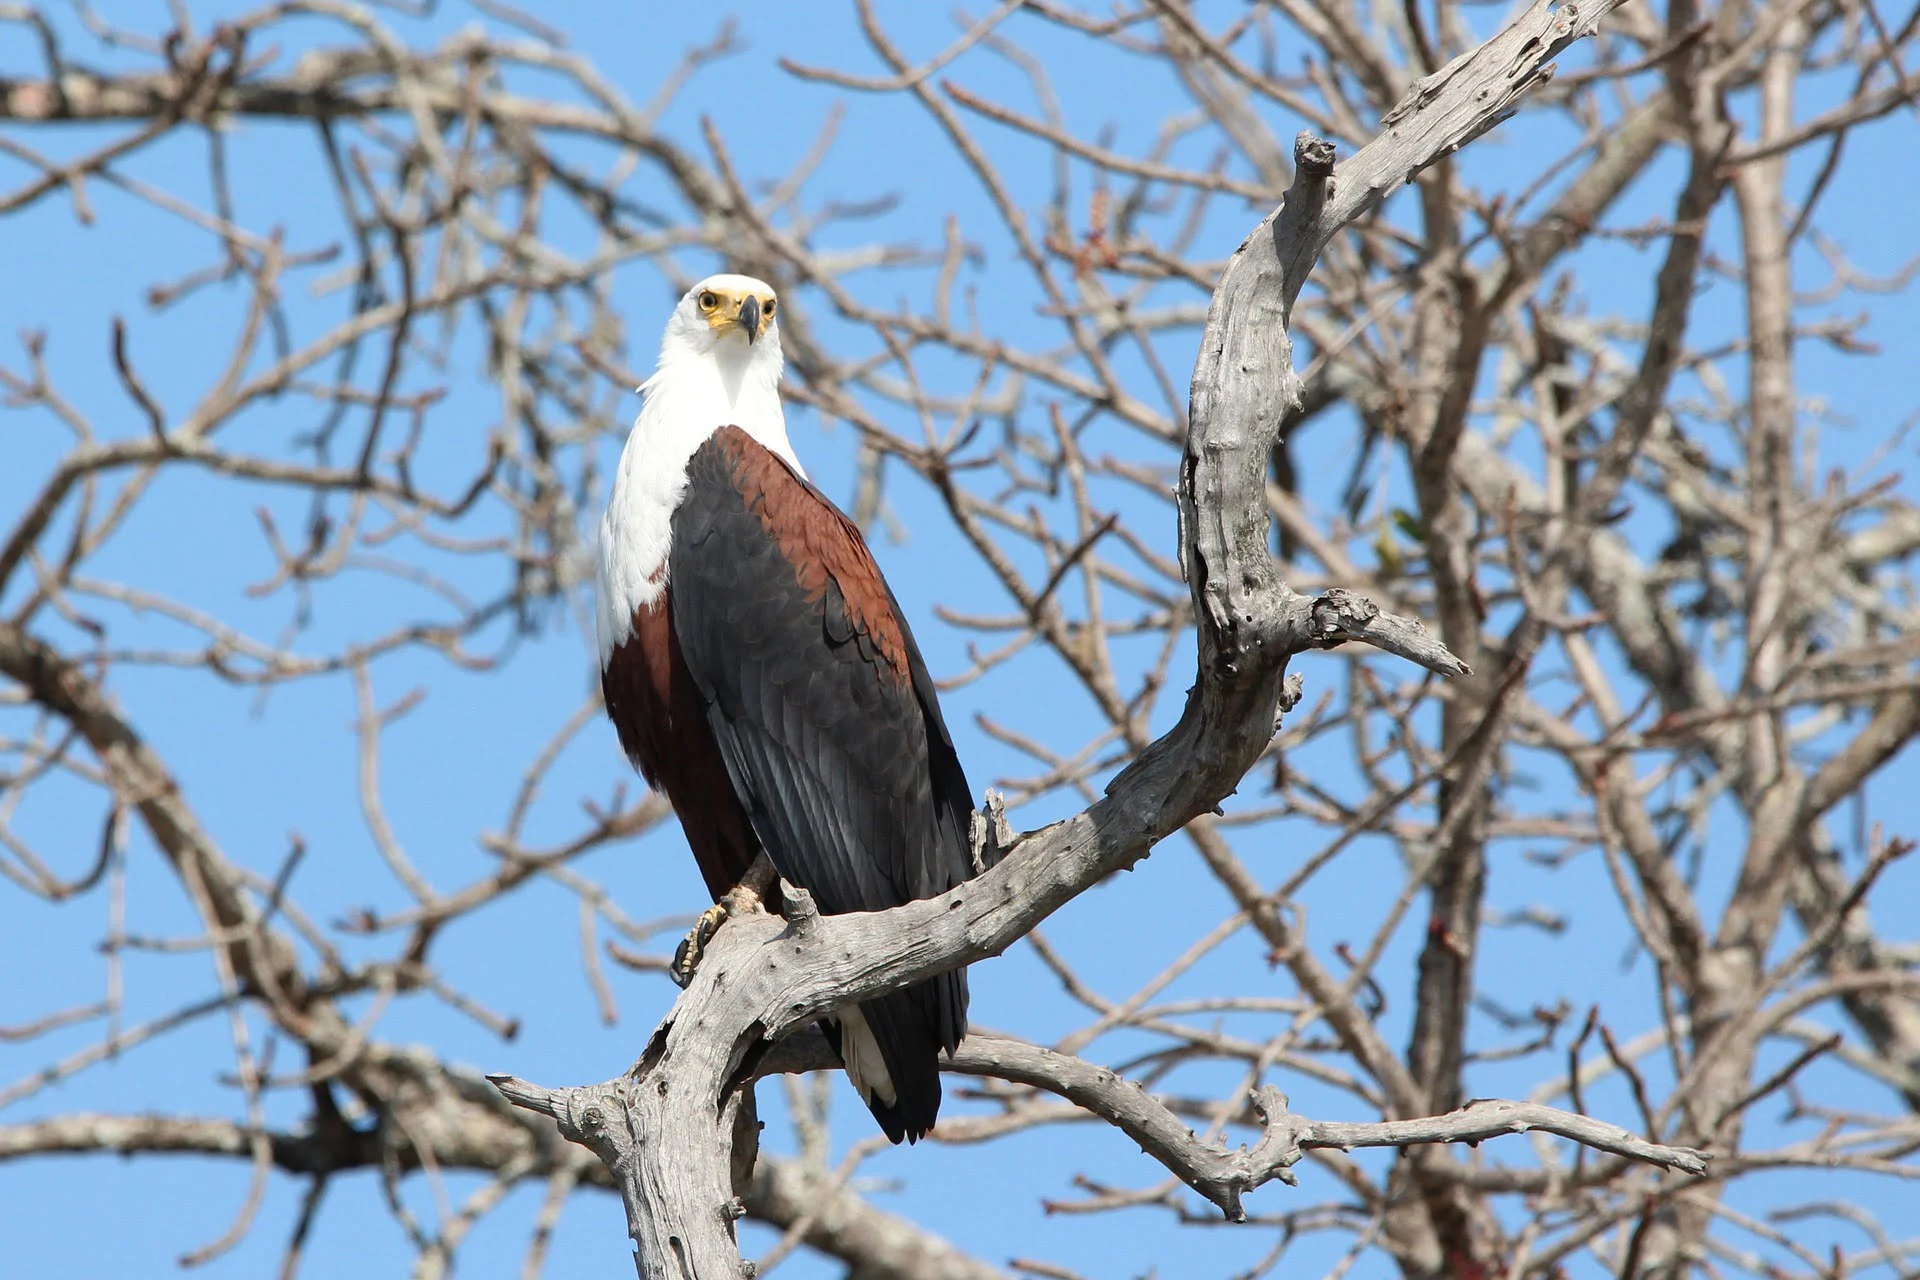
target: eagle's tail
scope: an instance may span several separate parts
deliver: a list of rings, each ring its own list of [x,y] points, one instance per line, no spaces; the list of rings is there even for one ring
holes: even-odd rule
[[[917,1141],[935,1126],[941,1099],[939,1054],[956,1048],[964,1032],[967,1002],[965,969],[946,973],[841,1011],[821,1024],[845,1066],[853,1084],[892,1143]]]

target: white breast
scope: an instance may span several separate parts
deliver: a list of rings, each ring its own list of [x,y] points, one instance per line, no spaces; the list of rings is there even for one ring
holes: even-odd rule
[[[671,542],[671,519],[686,491],[688,462],[700,446],[721,426],[737,425],[804,475],[787,437],[777,386],[780,360],[746,362],[750,352],[745,343],[722,343],[718,349],[678,355],[663,349],[660,367],[641,389],[645,402],[624,447],[599,535],[596,624],[600,668],[604,670],[613,651],[628,640],[635,611],[654,600],[665,587]]]

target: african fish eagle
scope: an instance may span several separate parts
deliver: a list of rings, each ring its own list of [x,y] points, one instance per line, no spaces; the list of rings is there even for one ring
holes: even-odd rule
[[[943,893],[972,875],[970,790],[912,633],[858,528],[808,481],[787,437],[778,389],[782,357],[775,291],[754,277],[721,273],[687,291],[665,326],[656,372],[642,387],[644,404],[625,445],[599,539],[597,632],[604,703],[629,759],[672,803],[711,895],[726,896],[764,849],[778,875],[809,891],[823,914],[879,910]],[[955,1049],[965,1032],[968,1001],[965,971],[957,969],[837,1012],[822,1023],[852,1082],[891,1140],[915,1140],[934,1127],[941,1095],[938,1053]]]

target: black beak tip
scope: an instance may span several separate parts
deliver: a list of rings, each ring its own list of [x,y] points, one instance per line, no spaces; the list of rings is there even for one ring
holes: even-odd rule
[[[762,310],[758,298],[749,295],[741,305],[739,315],[739,323],[745,331],[750,344],[756,340],[761,327]]]

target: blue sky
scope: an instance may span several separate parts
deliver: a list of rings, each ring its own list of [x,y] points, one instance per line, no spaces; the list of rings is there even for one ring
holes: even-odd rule
[[[849,201],[896,193],[890,213],[834,232],[846,245],[933,236],[949,214],[988,250],[970,278],[987,325],[1016,338],[1039,331],[988,204],[921,114],[784,76],[775,59],[871,70],[847,10],[766,2],[736,6],[747,50],[701,73],[663,123],[693,149],[709,117],[750,179],[782,174],[839,102],[850,109],[813,190]],[[280,688],[261,711],[247,692],[210,686],[202,674],[123,671],[114,690],[174,766],[230,856],[270,876],[296,830],[310,847],[293,894],[317,920],[406,905],[369,841],[355,798],[352,685],[340,678]],[[141,300],[146,287],[207,256],[207,236],[95,181],[96,224],[81,229],[58,199],[0,221],[0,334],[45,327],[52,375],[111,437],[136,432],[106,360],[109,318],[126,316],[133,355],[167,410],[183,411],[217,371],[240,296],[215,290],[156,315]],[[862,1169],[874,1199],[991,1260],[1053,1258],[1093,1276],[1216,1274],[1249,1264],[1272,1244],[1271,1231],[1167,1230],[1165,1213],[1045,1214],[1037,1196],[1071,1197],[1076,1172],[1144,1186],[1156,1172],[1124,1138],[1091,1128],[1042,1130],[988,1146],[891,1150]],[[383,739],[383,794],[398,837],[443,890],[492,867],[475,837],[500,825],[533,745],[555,731],[591,691],[591,638],[565,615],[511,647],[501,631],[475,641],[509,660],[489,675],[451,674],[438,659],[404,655],[375,669],[382,705],[424,685],[430,696]],[[551,1084],[597,1081],[623,1069],[669,1001],[665,983],[613,970],[621,1021],[603,1028],[578,958],[576,900],[543,882],[441,938],[434,959],[465,990],[523,1023],[510,1045],[436,1001],[400,1001],[377,1028],[383,1040],[426,1043],[446,1058]],[[232,1161],[71,1159],[0,1165],[8,1255],[33,1276],[155,1275],[223,1231],[242,1199],[247,1171]],[[246,593],[269,569],[256,508],[297,529],[303,502],[184,473],[169,477],[93,571],[178,596],[269,637],[288,621],[289,598]],[[1115,997],[1130,993],[1232,909],[1177,839],[1136,870],[1092,891],[1047,924],[1046,934]],[[1579,913],[1557,940],[1524,930],[1488,933],[1482,963],[1506,1004],[1601,999],[1624,1026],[1647,1026],[1643,969],[1622,970],[1625,935],[1614,910]],[[1827,436],[1822,461],[1853,465],[1915,408],[1920,312],[1906,296],[1874,300],[1875,361],[1803,346],[1801,383],[1850,425]],[[237,1114],[238,1096],[208,1069],[231,1059],[224,1022],[211,1019],[9,1110],[7,1121],[75,1109]],[[936,602],[969,613],[1006,609],[923,488],[895,467],[889,496],[910,537],[877,549],[938,674],[963,668],[965,638],[933,619]],[[52,911],[0,889],[0,974],[31,975],[0,990],[0,1025],[99,997],[101,902]],[[1048,660],[1018,663],[946,700],[976,790],[1029,767],[977,728],[976,713],[1072,747],[1094,715]],[[1892,271],[1914,247],[1888,220],[1920,197],[1909,118],[1860,136],[1829,208],[1831,231],[1867,270]],[[249,124],[232,135],[236,199],[247,226],[285,222],[296,248],[337,234],[309,131]],[[714,34],[718,10],[592,2],[552,15],[630,96],[644,101],[688,46]],[[1146,145],[1177,98],[1164,72],[1077,61],[1078,42],[1034,23],[1021,30],[1058,78],[1068,122],[1083,136],[1111,124],[1119,151]],[[411,1253],[370,1176],[336,1183],[310,1246],[305,1274],[397,1273]],[[696,910],[704,893],[670,823],[628,849],[602,851],[585,868],[637,919]],[[431,423],[424,461],[448,477],[474,466],[498,411],[475,334],[458,334],[435,381],[449,388]],[[1379,916],[1378,884],[1400,882],[1397,854],[1362,840],[1305,897],[1316,939],[1366,940]],[[974,971],[976,1022],[1050,1038],[1074,1011],[1029,953],[1022,949]],[[566,751],[533,816],[532,841],[574,830],[580,796],[605,797],[626,775],[608,728],[597,724]],[[552,1276],[622,1274],[625,1239],[617,1202],[584,1194],[568,1206],[548,1264]],[[419,597],[362,574],[325,587],[305,647],[315,650],[419,611]],[[1548,872],[1507,849],[1495,856],[1494,906],[1612,900],[1597,861]],[[0,416],[0,520],[16,509],[66,441],[43,414]],[[527,1186],[479,1225],[459,1257],[465,1278],[516,1275],[541,1189]],[[192,933],[192,919],[170,876],[138,835],[128,853],[129,928],[158,937]],[[201,1273],[225,1278],[271,1274],[298,1209],[301,1184],[274,1178],[251,1236]],[[50,786],[17,816],[18,830],[79,860],[93,845],[100,815],[78,788]],[[148,958],[129,970],[128,1020],[154,1015],[210,988],[204,953]],[[1564,139],[1525,115],[1469,152],[1470,172],[1518,187]],[[1585,299],[1597,314],[1645,297],[1655,259],[1616,241],[1583,257]],[[1242,936],[1177,984],[1172,995],[1227,990],[1293,994]],[[850,498],[854,434],[802,410],[792,416],[797,446],[829,494]],[[611,283],[642,368],[673,293],[653,270],[625,269]],[[197,202],[206,199],[203,149],[185,135],[138,156],[123,171]],[[1233,838],[1261,878],[1276,883],[1325,833],[1278,823]],[[1010,183],[1036,201],[1052,179],[1044,149],[1026,140],[984,129]],[[1402,1044],[1417,928],[1404,928],[1384,958],[1390,1040]],[[880,12],[915,55],[937,49],[952,29],[937,7],[893,3]],[[23,1047],[0,1045],[0,1087],[98,1035],[88,1026]],[[1025,104],[1024,79],[1003,60],[976,55],[950,73],[974,91]],[[1316,475],[1345,478],[1353,442],[1331,422],[1308,433],[1302,456]],[[1203,224],[1208,253],[1228,253],[1258,212],[1222,199]],[[1304,1114],[1362,1119],[1354,1102],[1303,1080],[1283,1082]],[[1522,1091],[1546,1069],[1534,1062],[1475,1070],[1476,1093]],[[1733,331],[1738,284],[1720,282],[1702,302],[1702,335]],[[259,449],[291,434],[282,403],[249,413],[242,438]],[[39,56],[23,29],[0,28],[0,74],[28,74]],[[399,25],[416,45],[473,20],[472,10],[447,5],[435,19]],[[48,154],[73,155],[114,131],[72,130],[25,138]],[[1618,221],[1644,221],[1673,179],[1669,156]],[[289,300],[310,332],[346,308],[339,293]],[[181,643],[162,620],[114,615],[143,644]],[[867,1136],[865,1117],[837,1086],[838,1143]],[[1309,696],[1341,679],[1336,660],[1306,658]],[[1920,781],[1907,758],[1876,784],[1881,797]],[[1589,1104],[1631,1122],[1624,1093],[1602,1089]],[[156,5],[102,6],[132,25],[155,23]],[[1170,721],[1191,660],[1183,653],[1158,723]],[[1144,502],[1149,532],[1171,553],[1172,523]],[[300,1096],[274,1098],[269,1118],[292,1124],[303,1112]],[[802,1256],[781,1274],[830,1277],[838,1268]],[[481,592],[494,580],[451,559],[442,568]],[[405,1191],[416,1212],[433,1215],[431,1189],[416,1177]],[[1069,807],[1057,798],[1015,815],[1035,826]],[[1252,1207],[1279,1212],[1295,1193],[1272,1187]],[[1165,361],[1183,383],[1193,352],[1169,347]],[[1222,1072],[1192,1071],[1183,1087],[1221,1087]],[[348,954],[379,955],[391,944],[345,940]],[[1332,1191],[1307,1170],[1301,1203]],[[1329,755],[1322,765],[1343,786],[1349,766]],[[1331,1258],[1303,1243],[1302,1270]],[[612,430],[600,442],[604,465],[619,449]],[[451,1178],[456,1200],[479,1183]],[[336,38],[314,19],[306,38]],[[1327,511],[1338,495],[1308,492]]]

